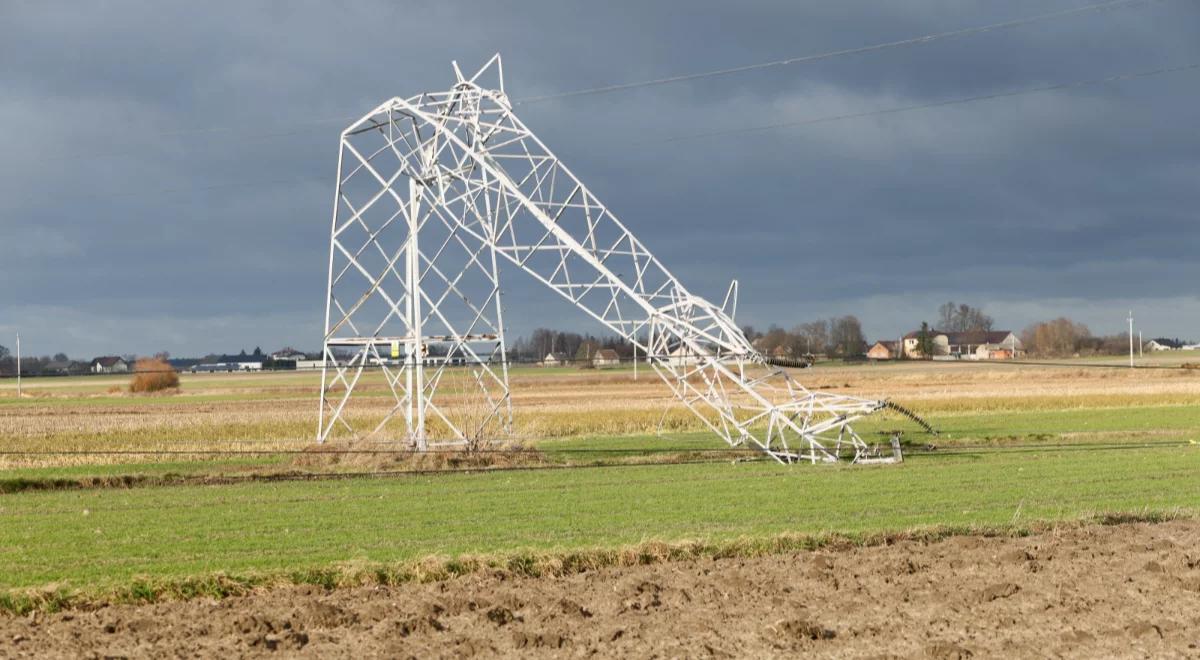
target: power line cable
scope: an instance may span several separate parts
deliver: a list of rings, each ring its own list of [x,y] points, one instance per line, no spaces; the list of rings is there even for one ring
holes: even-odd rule
[[[886,108],[863,112],[812,118],[808,119],[680,135],[659,139],[631,143],[638,146],[650,144],[671,143],[706,138],[761,132],[877,116],[881,116],[1011,97],[1079,88],[1108,83],[1200,69],[1200,63],[1184,65],[1056,84],[926,103]],[[188,188],[131,191],[99,195],[81,195],[80,198],[109,198],[140,197],[191,192],[195,190],[207,190],[264,185],[291,185],[320,182],[316,177],[299,179],[231,182]]]
[[[1032,94],[1066,90],[1107,83],[1200,69],[1200,62],[1185,65],[1138,72],[1121,74],[1100,78],[1060,83],[1051,85],[944,100],[935,102],[886,108],[863,112],[828,116],[799,120],[673,136],[659,140],[639,143],[643,144],[659,142],[669,143],[703,138],[759,132],[839,121],[894,114]]]
[[[528,105],[548,100],[614,92],[739,73],[775,67],[819,61],[838,57],[922,44],[953,38],[1024,26],[1045,21],[1165,1],[1161,0],[1113,0],[1105,2],[1007,21],[846,49],[674,76],[581,89],[515,99],[513,105]],[[306,127],[331,123],[353,121],[361,118],[362,112],[353,115],[331,116],[303,119],[281,123],[268,121],[264,124],[282,130],[273,133],[255,134],[259,137],[283,137],[307,132]],[[182,128],[152,133],[160,137],[174,137],[188,135],[240,134],[252,132],[258,129],[239,126],[210,126],[206,127]],[[77,155],[53,157],[47,160],[86,157]],[[95,156],[128,154],[132,151],[124,151],[114,154],[95,154]]]
[[[628,83],[621,83],[530,97],[515,101],[514,105],[530,104],[549,100],[615,92],[746,72],[763,69],[817,61],[843,56],[873,52],[893,48],[924,44],[942,40],[1023,26],[1044,21],[1131,6],[1147,4],[1161,0],[1116,0],[1008,21],[932,34],[854,48],[725,68]]]

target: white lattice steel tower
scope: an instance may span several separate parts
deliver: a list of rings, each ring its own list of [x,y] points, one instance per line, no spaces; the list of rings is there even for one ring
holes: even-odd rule
[[[371,434],[392,439],[402,435],[420,449],[441,444],[465,444],[509,425],[511,416],[497,261],[514,265],[638,347],[678,398],[729,444],[757,447],[781,461],[834,461],[844,454],[859,462],[877,460],[849,423],[887,406],[886,402],[810,391],[770,364],[747,340],[725,308],[690,293],[518,118],[505,92],[499,55],[469,78],[453,65],[457,80],[450,90],[387,100],[342,132],[331,240],[319,442],[345,433],[360,437],[356,426],[366,419]],[[451,373],[463,375],[478,403],[468,428],[451,414],[442,399]],[[346,412],[353,393],[364,388],[364,373],[379,373],[368,386],[376,407],[360,419]],[[389,431],[403,417],[403,434]]]

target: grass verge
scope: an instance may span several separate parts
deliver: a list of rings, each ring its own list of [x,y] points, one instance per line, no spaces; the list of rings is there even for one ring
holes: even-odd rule
[[[1200,511],[1195,476],[1200,468],[1200,446],[1096,451],[999,452],[923,458],[895,466],[783,466],[765,463],[702,463],[473,472],[386,479],[364,478],[175,487],[21,492],[0,497],[0,590],[40,588],[51,584],[84,591],[111,590],[143,578],[172,581],[213,574],[247,575],[318,571],[341,564],[392,565],[432,556],[452,557],[528,552],[564,552],[701,538],[715,543],[788,534],[866,534],[931,526],[992,526],[1072,519],[1102,511]]]

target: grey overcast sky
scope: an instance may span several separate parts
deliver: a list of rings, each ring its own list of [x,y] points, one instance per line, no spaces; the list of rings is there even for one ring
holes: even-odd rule
[[[0,345],[20,329],[28,353],[193,355],[246,348],[319,348],[337,138],[342,125],[388,98],[449,87],[451,59],[471,69],[500,51],[511,97],[520,98],[844,49],[1079,7],[1099,0],[1019,0],[579,2],[564,1],[412,2],[45,2],[1,0],[0,25]],[[1186,71],[1050,92],[806,126],[674,141],[675,136],[840,115],[1200,63],[1200,1],[1158,0],[942,41],[713,78],[523,105],[519,115],[695,292],[719,300],[730,278],[741,280],[740,323],[785,325],[849,312],[860,316],[871,339],[895,336],[930,318],[946,299],[981,305],[1006,329],[1066,314],[1104,333],[1117,332],[1131,307],[1145,334],[1200,338],[1200,130],[1200,70]],[[540,325],[601,330],[514,271],[506,276],[507,321],[516,334]]]

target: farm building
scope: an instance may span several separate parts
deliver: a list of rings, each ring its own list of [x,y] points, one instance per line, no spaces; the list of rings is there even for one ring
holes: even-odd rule
[[[1155,338],[1148,341],[1144,344],[1144,350],[1157,351],[1179,350],[1183,348],[1183,343],[1179,341],[1165,338]]]
[[[48,362],[42,367],[41,372],[44,375],[65,375],[82,370],[82,365],[74,361],[69,360],[55,360]]]
[[[685,345],[681,345],[670,352],[666,362],[672,366],[691,366],[699,363],[699,357],[694,350]]]
[[[478,360],[459,353],[452,356],[436,355],[427,355],[422,358],[422,364],[426,366],[441,366],[443,363],[450,366],[462,366],[471,363],[477,363]]]
[[[877,360],[885,360],[898,359],[900,356],[900,346],[898,341],[877,341],[866,353],[868,359]]]
[[[552,367],[563,366],[567,364],[568,360],[566,354],[559,352],[550,352],[542,360],[542,366]]]
[[[1013,332],[1005,330],[991,331],[945,332],[931,329],[929,333],[933,346],[932,359],[1001,360],[1018,358],[1024,350],[1020,341]],[[922,358],[920,350],[920,331],[913,331],[903,337],[905,357]]]
[[[263,367],[263,360],[262,356],[246,355],[237,355],[209,356],[190,368],[193,373],[231,372],[252,371],[261,371]]]
[[[129,363],[120,357],[113,356],[94,357],[89,366],[89,371],[93,373],[103,374],[120,373],[125,373],[129,372]]]
[[[619,356],[615,350],[611,349],[601,349],[594,354],[591,362],[594,367],[599,368],[618,366],[620,362]]]
[[[189,369],[194,373],[198,373],[258,371],[262,371],[262,361],[253,362],[247,361],[245,362],[214,362],[198,364]]]

